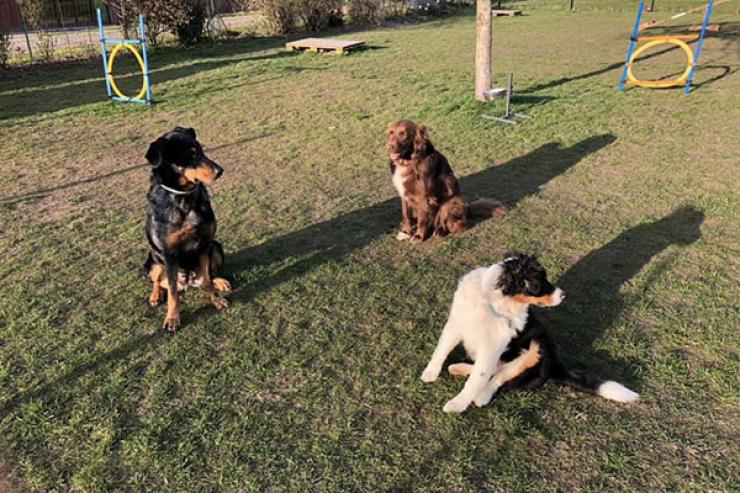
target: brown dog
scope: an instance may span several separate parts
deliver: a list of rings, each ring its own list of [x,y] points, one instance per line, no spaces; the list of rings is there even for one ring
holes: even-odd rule
[[[505,208],[498,202],[491,200],[479,200],[468,204],[461,195],[458,182],[446,158],[434,148],[429,139],[426,127],[409,120],[400,120],[389,124],[386,134],[387,146],[391,160],[390,167],[394,184],[402,201],[402,217],[401,230],[396,237],[400,241],[411,238],[412,243],[423,242],[432,230],[435,236],[442,236],[452,233],[460,233],[468,228],[468,218],[477,217],[487,218],[494,215],[503,216],[506,212]]]

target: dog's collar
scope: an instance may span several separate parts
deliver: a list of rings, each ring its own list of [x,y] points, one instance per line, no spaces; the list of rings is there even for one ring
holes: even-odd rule
[[[486,303],[486,305],[485,305],[494,316],[494,317],[506,320],[509,328],[512,328],[512,322],[511,318],[504,315],[495,309],[495,308],[492,303]]]
[[[200,188],[200,184],[196,185],[193,189],[184,191],[171,188],[160,183],[159,186],[163,189],[171,193],[178,195],[188,195],[192,193],[193,193]]]

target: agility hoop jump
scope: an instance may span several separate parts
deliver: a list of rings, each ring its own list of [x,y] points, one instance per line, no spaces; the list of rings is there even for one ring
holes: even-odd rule
[[[152,101],[147,52],[145,25],[143,15],[139,14],[139,27],[140,39],[106,40],[103,26],[101,10],[97,8],[97,16],[101,46],[107,94],[110,99],[116,101],[142,103],[151,105]],[[122,93],[116,83],[113,71],[114,62],[116,57],[123,48],[130,51],[136,59],[141,69],[142,75],[142,84],[137,96],[130,97]],[[108,55],[108,46],[114,47]],[[136,44],[141,46],[141,53],[137,48]]]
[[[637,86],[653,88],[662,88],[685,85],[685,94],[690,94],[692,81],[695,72],[708,24],[715,1],[711,0],[706,6],[686,11],[675,15],[669,19],[640,24],[644,8],[644,1],[640,3],[630,43],[626,61],[619,86],[619,92],[623,91],[625,83]],[[633,66],[636,59],[640,54],[650,48],[662,44],[671,44],[682,49],[687,57],[687,63],[684,71],[677,79],[655,80],[638,80],[633,73]],[[706,10],[700,34],[676,35],[639,36],[640,31],[699,10]],[[698,41],[695,53],[687,43],[687,42]],[[644,42],[645,44],[636,49],[634,44]],[[723,3],[728,0],[720,0],[716,3]]]

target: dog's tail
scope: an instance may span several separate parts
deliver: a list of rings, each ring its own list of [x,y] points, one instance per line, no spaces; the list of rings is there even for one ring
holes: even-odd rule
[[[467,212],[469,217],[485,219],[495,216],[500,217],[506,216],[507,210],[499,201],[488,199],[480,199],[475,201],[467,203]]]
[[[568,385],[579,390],[600,396],[610,400],[626,403],[635,401],[639,399],[639,395],[616,381],[604,380],[592,375],[588,375],[574,371],[565,369],[558,363],[553,369],[551,377],[556,382]]]

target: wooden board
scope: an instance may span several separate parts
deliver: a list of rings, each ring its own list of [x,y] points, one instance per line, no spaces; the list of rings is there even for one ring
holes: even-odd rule
[[[509,10],[497,9],[493,9],[492,11],[492,15],[495,16],[510,16],[521,15],[522,10]]]
[[[312,38],[307,38],[286,43],[286,49],[291,51],[296,50],[308,50],[314,52],[334,52],[339,54],[343,54],[362,47],[365,45],[365,41],[340,40],[336,39]]]
[[[721,28],[722,27],[718,24],[708,24],[706,28],[706,31],[711,32],[719,32]],[[688,27],[688,30],[694,32],[703,30],[702,29],[702,25],[693,25]]]

